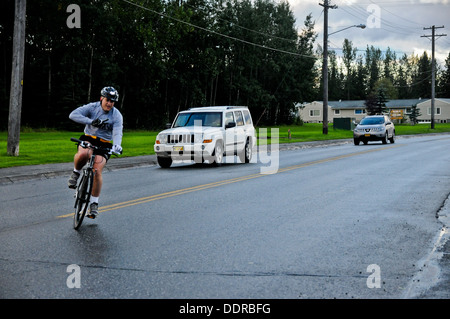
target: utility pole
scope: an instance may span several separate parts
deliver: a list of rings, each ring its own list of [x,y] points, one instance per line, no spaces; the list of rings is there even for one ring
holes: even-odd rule
[[[24,63],[25,39],[26,2],[26,0],[15,0],[15,19],[14,24],[13,47],[11,82],[9,110],[8,127],[7,152],[8,155],[19,156],[20,125],[22,102],[23,79]]]
[[[431,129],[435,129],[435,37],[447,36],[444,34],[436,35],[435,33],[435,29],[442,28],[444,28],[444,26],[437,27],[433,25],[432,27],[422,29],[427,30],[431,29],[432,31],[432,35],[425,35],[420,37],[427,37],[427,38],[431,37],[432,45],[432,75],[431,94]]]
[[[323,64],[322,68],[323,78],[323,134],[328,134],[328,8],[336,9],[338,7],[335,5],[329,5],[329,0],[324,0],[324,3],[319,5],[324,7],[324,25],[323,48]]]

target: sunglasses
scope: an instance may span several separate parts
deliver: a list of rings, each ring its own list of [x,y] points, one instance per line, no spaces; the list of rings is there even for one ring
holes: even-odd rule
[[[104,98],[108,101],[106,102],[115,103],[115,101],[109,98],[105,98],[107,97]]]

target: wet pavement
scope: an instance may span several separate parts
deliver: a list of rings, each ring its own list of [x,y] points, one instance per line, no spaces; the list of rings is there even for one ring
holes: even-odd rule
[[[420,261],[419,269],[416,276],[411,280],[410,284],[403,297],[407,299],[446,299],[450,298],[450,198],[450,196],[442,205],[441,209],[436,213],[436,217],[442,222],[442,229],[436,236],[434,247],[430,254]],[[73,168],[73,162],[67,163],[34,165],[5,168],[0,168],[0,185],[5,186],[9,184],[21,182],[32,179],[47,179],[59,176],[65,175],[69,176]],[[146,156],[112,158],[104,169],[104,171],[111,171],[136,167],[157,165],[156,155],[144,155]],[[292,150],[316,147],[323,147],[340,145],[353,143],[352,139],[347,139],[343,140],[335,140],[311,142],[280,144],[279,151],[288,150]],[[411,135],[397,138],[413,138]]]

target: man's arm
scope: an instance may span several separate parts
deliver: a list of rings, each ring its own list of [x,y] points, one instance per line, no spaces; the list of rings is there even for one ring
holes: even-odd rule
[[[92,103],[79,107],[70,113],[69,118],[75,122],[82,124],[86,124],[87,125],[92,123],[93,119],[90,118],[91,114]]]
[[[115,145],[119,145],[119,147],[122,143],[123,129],[123,118],[119,111],[118,113],[114,115],[118,117],[114,120],[113,130],[112,135],[113,133],[113,144]]]

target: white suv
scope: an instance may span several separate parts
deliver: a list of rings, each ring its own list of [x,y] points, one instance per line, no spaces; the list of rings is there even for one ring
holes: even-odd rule
[[[238,155],[242,163],[249,163],[252,157],[252,152],[256,144],[256,135],[251,116],[248,108],[239,106],[212,106],[206,107],[193,108],[178,113],[170,128],[159,133],[156,138],[154,149],[157,156],[158,163],[162,168],[169,168],[174,160],[192,160],[198,163],[202,163],[206,160],[217,165],[222,164],[224,156],[231,155]]]

